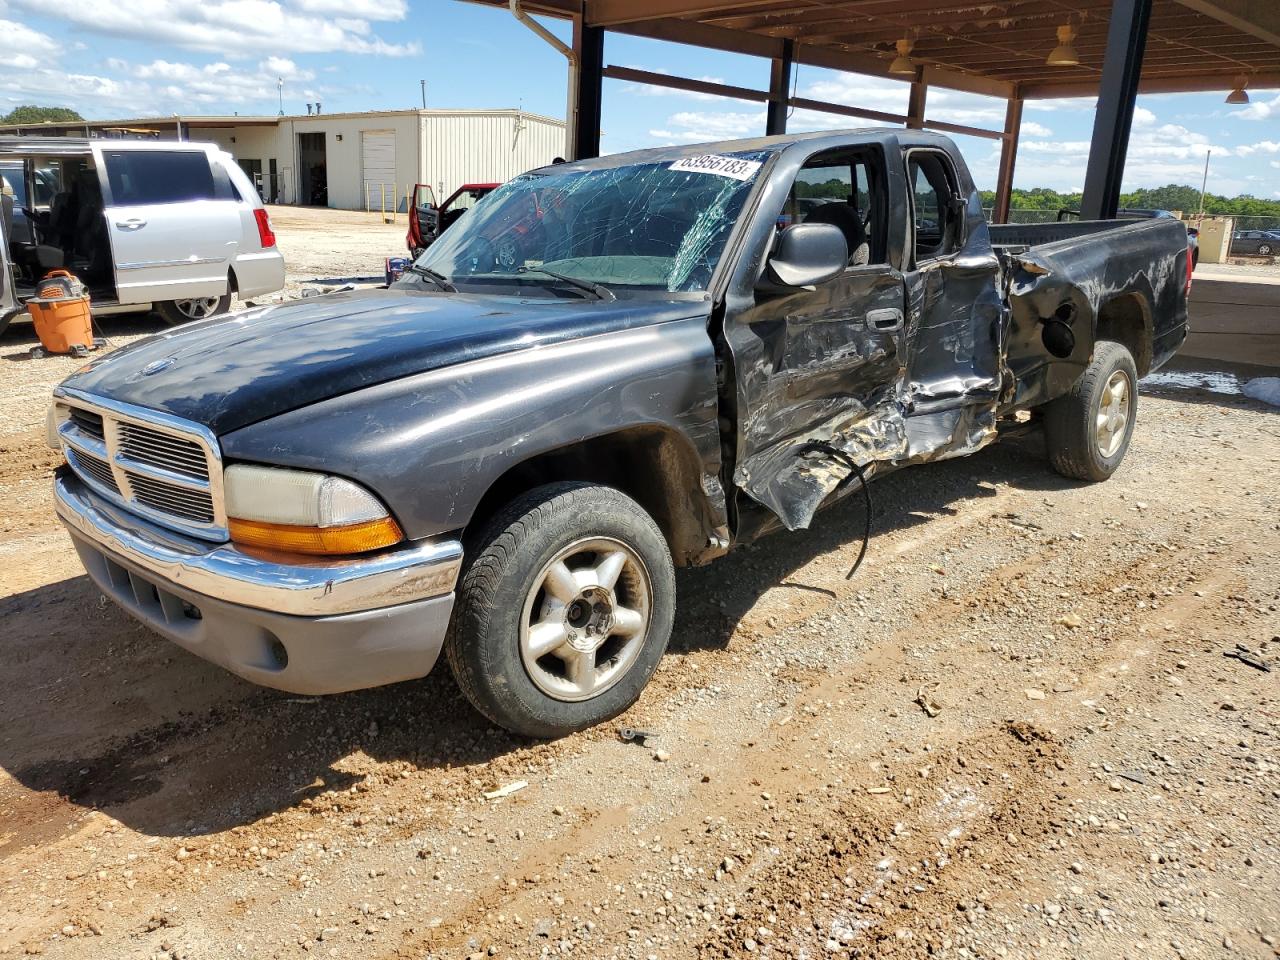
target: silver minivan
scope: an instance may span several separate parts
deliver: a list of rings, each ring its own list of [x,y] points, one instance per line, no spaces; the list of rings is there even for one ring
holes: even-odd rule
[[[68,268],[88,286],[96,315],[153,310],[171,324],[201,319],[227,311],[233,293],[245,298],[272,293],[283,288],[285,269],[267,213],[253,185],[231,155],[212,144],[183,142],[0,137],[0,330],[33,294],[38,282],[52,269]]]

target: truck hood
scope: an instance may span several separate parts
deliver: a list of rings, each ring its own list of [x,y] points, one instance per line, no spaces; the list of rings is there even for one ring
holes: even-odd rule
[[[395,379],[493,355],[688,317],[706,308],[704,304],[687,300],[620,300],[614,302],[428,293],[408,287],[335,294],[252,310],[237,315],[184,325],[95,360],[63,382],[65,387],[159,411],[206,425],[219,435],[308,404]]]

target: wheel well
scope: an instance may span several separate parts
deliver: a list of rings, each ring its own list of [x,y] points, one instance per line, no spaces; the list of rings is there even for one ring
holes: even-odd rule
[[[1139,377],[1144,376],[1150,371],[1152,360],[1152,325],[1145,303],[1141,297],[1133,294],[1127,294],[1112,299],[1103,304],[1099,311],[1095,339],[1115,341],[1125,346],[1133,356]]]
[[[238,294],[238,281],[234,269],[228,269],[228,292],[234,295]]]
[[[683,566],[704,552],[716,525],[710,503],[702,487],[702,469],[697,456],[686,440],[674,431],[660,427],[637,427],[588,439],[531,457],[506,471],[488,488],[468,523],[467,533],[477,530],[504,505],[528,489],[556,481],[575,480],[610,486],[632,497],[651,515],[665,536],[675,563]]]

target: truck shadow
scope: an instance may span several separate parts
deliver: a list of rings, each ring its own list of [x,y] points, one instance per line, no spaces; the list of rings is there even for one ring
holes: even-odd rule
[[[454,685],[443,663],[426,680],[324,698],[297,697],[253,687],[172,646],[100,599],[90,580],[82,576],[0,599],[0,657],[10,676],[0,696],[0,766],[29,792],[0,798],[13,813],[14,830],[0,838],[0,859],[11,848],[68,831],[87,808],[98,809],[134,830],[153,836],[202,835],[248,824],[328,791],[362,789],[362,780],[397,775],[364,759],[435,771],[441,779],[493,775],[472,769],[511,753],[513,772],[546,748],[495,728],[473,711]],[[779,587],[830,594],[828,587],[804,583],[798,572],[817,556],[833,552],[853,562],[862,522],[860,501],[853,497],[819,514],[811,531],[775,534],[708,567],[679,572],[680,611],[672,651],[727,647],[739,623],[766,591]],[[976,456],[903,471],[874,484],[875,514],[868,565],[876,564],[879,536],[956,513],[958,501],[996,496],[998,482],[1062,490],[1073,484],[1050,473],[1034,436],[1003,442]],[[608,736],[608,728],[581,736]]]

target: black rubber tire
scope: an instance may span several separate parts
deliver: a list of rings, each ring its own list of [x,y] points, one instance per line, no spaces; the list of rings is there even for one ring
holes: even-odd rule
[[[1263,256],[1270,256],[1274,249],[1268,244],[1261,244],[1258,249],[1258,253]]]
[[[173,301],[154,303],[154,311],[166,324],[175,325],[196,322],[198,320],[187,316],[180,311]],[[232,293],[228,293],[219,298],[213,310],[207,317],[197,319],[205,319],[227,313],[231,307]]]
[[[1108,479],[1120,465],[1131,440],[1138,413],[1138,380],[1135,362],[1127,348],[1117,342],[1102,340],[1096,343],[1092,360],[1068,393],[1044,405],[1044,423],[1048,453],[1052,466],[1058,473],[1073,479],[1097,482]],[[1096,419],[1104,386],[1116,370],[1123,370],[1129,379],[1130,402],[1129,415],[1122,443],[1110,457],[1103,457],[1097,443]]]
[[[522,495],[494,516],[474,538],[468,537],[467,554],[445,651],[457,684],[476,709],[494,723],[516,733],[535,738],[554,738],[599,724],[625,711],[638,699],[666,650],[674,620],[675,600],[674,570],[668,546],[657,524],[634,500],[611,487],[574,482],[545,485]],[[591,699],[575,702],[559,701],[540,690],[529,677],[519,651],[519,620],[536,576],[558,551],[574,541],[593,536],[610,536],[627,544],[644,564],[651,584],[651,619],[645,642],[630,670],[615,684]]]

